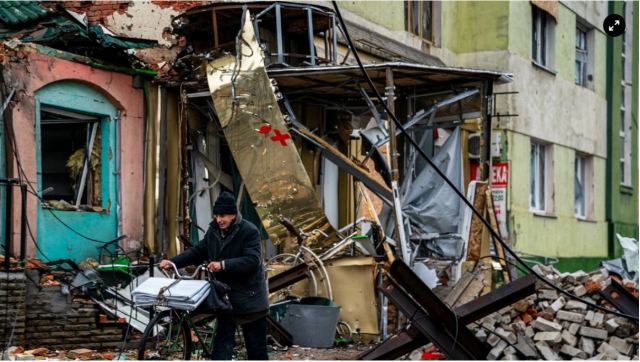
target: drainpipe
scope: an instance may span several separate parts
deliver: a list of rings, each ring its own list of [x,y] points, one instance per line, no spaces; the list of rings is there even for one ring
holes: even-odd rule
[[[117,188],[116,197],[116,207],[117,229],[117,236],[123,235],[123,225],[121,205],[122,195],[122,184],[120,158],[120,154],[121,150],[120,145],[120,136],[121,132],[119,119],[120,120],[121,111],[114,117],[114,127],[116,135],[115,169],[116,183]],[[122,248],[124,249],[128,251],[128,248]]]
[[[6,201],[5,208],[5,239],[4,252],[5,256],[4,265],[4,270],[8,271],[10,268],[10,260],[9,256],[11,252],[11,241],[13,225],[12,220],[12,187],[11,180],[7,179],[8,180],[2,180],[2,182],[5,186]]]
[[[484,104],[484,119],[482,139],[483,139],[483,143],[481,143],[481,160],[480,160],[482,167],[482,180],[490,180],[491,156],[491,142],[492,120],[491,115],[492,111],[493,81],[485,81]]]
[[[25,260],[26,256],[26,236],[27,206],[27,185],[24,183],[20,183],[21,199],[21,226],[20,249],[20,260]]]

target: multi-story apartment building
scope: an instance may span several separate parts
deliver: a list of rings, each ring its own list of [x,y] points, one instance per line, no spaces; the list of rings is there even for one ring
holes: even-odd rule
[[[608,127],[607,192],[606,190],[608,232],[610,244],[610,249],[616,257],[622,252],[616,238],[616,234],[638,238],[638,153],[638,126],[637,122],[638,112],[638,49],[637,45],[638,23],[638,2],[609,2],[609,12],[622,15],[626,21],[626,30],[624,34],[615,38],[609,38],[607,44],[607,67],[608,81],[607,86],[608,112]]]
[[[610,256],[614,229],[628,236],[637,236],[637,158],[634,151],[637,147],[635,116],[637,89],[631,81],[637,74],[637,50],[629,40],[609,38],[602,29],[603,20],[611,12],[621,12],[624,4],[610,5],[605,2],[428,2],[410,1],[373,3],[341,2],[341,6],[354,15],[372,22],[371,28],[442,60],[447,65],[508,71],[514,73],[514,82],[497,87],[494,105],[493,136],[497,145],[493,163],[508,162],[507,212],[508,238],[518,251],[544,257],[560,258],[559,269],[590,268]],[[625,60],[625,73],[621,71],[621,59]],[[624,123],[620,122],[621,113],[626,110]],[[619,100],[624,89],[625,104]],[[626,29],[631,33],[631,18]],[[612,133],[607,137],[608,124]],[[613,146],[622,142],[625,146]]]

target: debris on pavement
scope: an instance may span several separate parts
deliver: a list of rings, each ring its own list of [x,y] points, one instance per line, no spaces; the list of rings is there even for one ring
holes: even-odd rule
[[[554,360],[563,359],[638,360],[638,325],[631,320],[598,310],[582,302],[562,295],[548,286],[539,283],[536,293],[506,308],[487,316],[472,325],[472,329],[484,342],[490,350],[487,359],[537,359]],[[582,271],[571,273],[560,273],[556,268],[537,265],[533,269],[564,290],[574,294],[580,295],[582,299],[613,311],[618,310],[599,294],[607,286],[618,281],[603,268],[589,273]],[[637,298],[637,285],[630,281],[624,281],[624,288]]]

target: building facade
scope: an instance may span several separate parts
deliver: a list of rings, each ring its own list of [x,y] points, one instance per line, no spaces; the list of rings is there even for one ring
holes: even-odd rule
[[[595,267],[599,261],[612,256],[614,229],[628,236],[637,236],[637,132],[634,124],[637,94],[631,81],[637,73],[637,49],[632,50],[632,41],[625,41],[626,74],[621,72],[622,38],[610,39],[602,29],[604,18],[611,12],[622,12],[622,3],[610,6],[605,2],[410,2],[360,3],[340,3],[352,13],[378,25],[371,25],[413,47],[441,59],[446,65],[507,71],[514,73],[514,82],[496,87],[495,92],[504,94],[494,97],[493,137],[496,147],[492,154],[494,163],[508,163],[508,181],[506,202],[508,239],[518,251],[535,256],[560,259],[556,267],[568,270]],[[625,89],[628,123],[621,124],[621,86]],[[607,135],[608,125],[612,134]]]
[[[617,257],[622,253],[616,235],[638,238],[638,127],[637,123],[638,109],[638,52],[637,39],[633,37],[638,35],[638,2],[609,2],[609,12],[623,15],[626,21],[626,30],[623,35],[615,38],[609,38],[607,44],[607,72],[609,79],[607,84],[608,112],[608,151],[606,196],[609,245],[612,256]]]

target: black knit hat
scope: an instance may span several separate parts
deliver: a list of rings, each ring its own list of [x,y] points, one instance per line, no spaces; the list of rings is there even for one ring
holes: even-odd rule
[[[217,215],[237,214],[237,209],[234,198],[232,194],[224,190],[218,197],[214,205],[213,212],[216,216]]]

